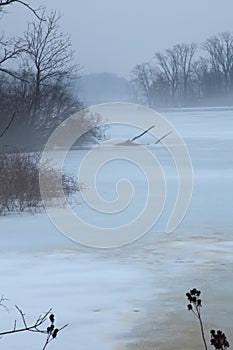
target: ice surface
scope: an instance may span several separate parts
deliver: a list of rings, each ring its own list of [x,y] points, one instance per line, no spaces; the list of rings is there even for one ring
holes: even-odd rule
[[[0,293],[9,299],[5,302],[11,312],[1,310],[0,329],[12,328],[16,315],[14,304],[19,305],[31,320],[51,307],[55,312],[58,327],[69,322],[69,326],[60,334],[55,342],[49,345],[51,349],[114,349],[121,348],[131,342],[136,349],[150,348],[153,342],[160,349],[182,348],[182,344],[175,342],[185,326],[189,337],[193,335],[190,329],[194,327],[190,314],[186,314],[184,292],[193,287],[202,288],[207,295],[206,300],[207,305],[211,310],[217,308],[218,320],[214,316],[214,312],[210,310],[207,319],[208,325],[215,327],[225,326],[226,331],[231,328],[229,317],[232,313],[232,273],[233,261],[232,254],[233,162],[233,113],[231,109],[209,110],[200,110],[164,111],[163,114],[175,125],[187,144],[192,158],[194,173],[194,188],[192,202],[186,217],[174,233],[168,235],[163,232],[176,198],[177,188],[176,172],[172,161],[162,145],[151,146],[152,141],[147,134],[140,140],[149,146],[161,163],[167,179],[168,195],[164,212],[158,222],[148,235],[133,244],[125,247],[107,251],[84,248],[72,242],[58,232],[44,213],[33,215],[27,213],[19,215],[9,215],[0,218],[0,233],[1,237],[0,252]],[[124,161],[119,160],[101,169],[96,183],[100,194],[109,201],[116,196],[115,186],[117,181],[123,177],[129,178],[133,183],[135,191],[134,203],[117,216],[100,214],[86,206],[78,194],[76,212],[85,219],[91,218],[95,224],[110,226],[125,222],[139,211],[145,198],[146,187],[142,173],[133,166]],[[0,340],[1,349],[42,349],[43,336],[30,333],[26,336],[18,335],[6,336]],[[65,165],[68,170],[76,174],[80,163],[86,151],[71,151]],[[112,136],[131,138],[136,134],[135,130],[116,128],[109,131]],[[176,347],[172,346],[172,338]]]

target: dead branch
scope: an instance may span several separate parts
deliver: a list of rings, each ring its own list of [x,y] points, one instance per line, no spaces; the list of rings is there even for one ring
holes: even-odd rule
[[[16,115],[15,112],[14,112],[9,122],[5,128],[0,135],[0,138],[3,137],[3,136],[9,128],[13,122],[15,118]]]
[[[162,140],[168,136],[173,132],[171,131],[169,132],[156,141],[155,144],[157,144],[162,141]]]
[[[146,130],[137,136],[136,136],[130,140],[132,142],[141,137],[148,132],[150,132],[148,131],[155,127],[155,125],[154,125],[150,127]]]

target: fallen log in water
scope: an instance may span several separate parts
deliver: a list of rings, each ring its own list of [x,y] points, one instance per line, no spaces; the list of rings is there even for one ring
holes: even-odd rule
[[[151,129],[155,127],[154,125],[152,126],[140,134],[136,136],[131,139],[129,139],[123,142],[117,144],[117,146],[137,146],[142,145],[139,143],[133,142],[137,139],[141,137],[151,130]],[[172,133],[172,131],[171,131],[167,133],[160,138],[154,143],[157,144],[160,142]]]

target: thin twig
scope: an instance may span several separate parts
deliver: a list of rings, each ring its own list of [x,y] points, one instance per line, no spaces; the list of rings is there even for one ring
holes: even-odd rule
[[[44,345],[42,349],[43,350],[45,350],[47,346],[55,337],[54,337],[52,332],[51,331],[48,335]],[[57,330],[56,334],[62,330],[63,329],[67,327],[69,325],[67,324],[62,327],[58,329]]]
[[[65,324],[65,325],[60,328],[59,327],[59,332],[68,326],[68,324]]]
[[[20,308],[16,305],[15,306],[19,313],[22,319],[23,323],[26,329],[27,328],[28,328],[25,317],[25,315]]]
[[[22,311],[18,306],[15,306],[21,317],[24,327],[20,328],[16,328],[16,320],[15,320],[13,329],[8,331],[2,332],[0,332],[0,336],[2,336],[10,334],[23,332],[27,331],[40,333],[47,334],[47,331],[45,330],[41,330],[37,327],[39,327],[47,320],[47,316],[50,314],[52,309],[50,309],[43,315],[45,316],[39,316],[33,325],[29,326],[28,325],[26,321],[25,315]]]
[[[173,132],[171,131],[169,132],[156,141],[155,144],[157,144],[162,141],[162,140],[168,136]]]
[[[47,338],[43,347],[42,350],[45,350],[47,346],[50,341],[51,334],[48,334]]]
[[[13,122],[15,118],[16,115],[15,112],[12,114],[12,116],[9,122],[5,128],[0,135],[0,138],[3,137],[3,136],[9,128]]]

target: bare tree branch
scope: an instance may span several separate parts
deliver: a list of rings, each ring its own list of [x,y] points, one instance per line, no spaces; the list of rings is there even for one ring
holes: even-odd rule
[[[41,317],[41,315],[35,322],[35,323],[30,326],[28,326],[26,320],[25,315],[22,311],[18,306],[15,306],[21,317],[23,323],[23,327],[19,328],[16,328],[16,319],[14,322],[14,326],[12,329],[12,330],[1,332],[0,331],[0,336],[8,335],[10,334],[28,331],[35,332],[43,333],[47,333],[47,331],[38,329],[46,320],[52,309],[50,309],[46,312],[44,316]]]
[[[26,83],[29,83],[30,81],[19,75],[7,69],[3,68],[0,67],[0,71],[9,75],[15,78],[16,79]]]
[[[55,319],[53,314],[51,314],[52,309],[50,309],[43,315],[39,315],[39,316],[33,324],[29,326],[26,319],[25,315],[21,309],[16,305],[15,306],[15,307],[19,314],[23,324],[23,327],[17,328],[17,322],[15,319],[13,327],[11,330],[0,332],[0,337],[7,335],[19,333],[24,332],[28,332],[41,333],[47,335],[46,340],[43,346],[42,350],[45,350],[48,344],[57,337],[58,332],[59,332],[68,326],[68,324],[66,324],[60,328],[55,328],[54,321],[55,323]],[[45,329],[39,328],[47,321],[49,315],[50,325]],[[4,300],[2,297],[0,300]]]
[[[0,138],[3,137],[3,136],[9,128],[13,122],[15,118],[16,114],[14,112],[9,122],[5,128],[0,135]],[[2,301],[1,299],[0,303],[1,305],[1,301]]]
[[[45,21],[45,19],[39,16],[37,12],[38,12],[39,9],[34,9],[34,8],[30,6],[31,5],[21,0],[0,0],[0,8],[6,6],[11,5],[15,3],[18,3],[22,5],[28,9],[40,20]]]

